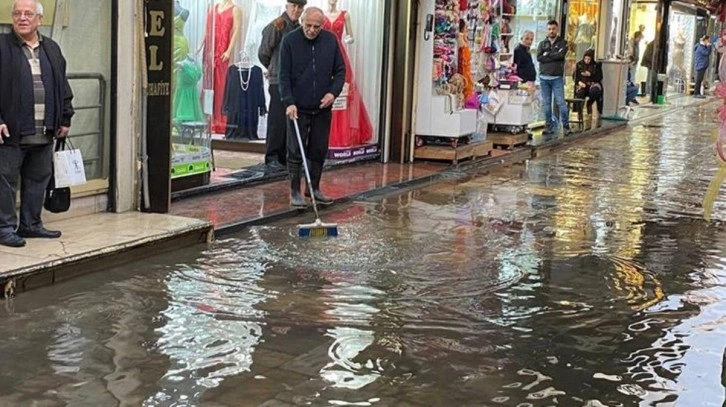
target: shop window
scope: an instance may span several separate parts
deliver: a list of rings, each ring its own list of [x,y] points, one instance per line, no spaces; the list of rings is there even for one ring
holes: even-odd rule
[[[651,56],[648,61],[645,60],[646,50],[651,42],[655,41],[657,32],[656,31],[658,15],[657,4],[650,2],[644,2],[642,3],[633,3],[630,10],[628,37],[628,42],[629,52],[633,49],[632,45],[634,33],[640,31],[643,36],[639,45],[639,52],[636,56],[637,66],[635,70],[634,84],[638,85],[644,82],[649,83],[648,70],[647,66],[652,66],[654,51],[647,54]],[[657,43],[653,43],[652,48]]]
[[[535,34],[533,44],[530,50],[537,73],[539,75],[539,64],[536,57],[538,43],[547,38],[547,22],[557,18],[558,12],[559,1],[553,0],[521,0],[517,2],[516,14],[511,17],[515,35],[514,42],[518,43],[525,31],[531,31]]]
[[[76,110],[72,123],[70,136],[75,147],[81,149],[84,160],[88,185],[81,187],[96,191],[108,187],[107,180],[109,172],[108,160],[110,125],[109,121],[110,113],[111,46],[111,30],[112,0],[41,0],[44,10],[44,16],[40,31],[42,35],[51,38],[59,44],[67,62],[67,70],[74,95],[73,103]],[[10,14],[13,1],[4,1],[0,7],[2,32],[12,32]]]
[[[182,163],[190,160],[191,155],[211,161],[207,149],[215,142],[215,163],[221,175],[246,167],[263,165],[265,140],[267,132],[267,117],[258,115],[243,122],[230,119],[236,112],[225,115],[223,104],[228,78],[240,74],[241,94],[248,101],[268,108],[271,98],[280,96],[270,94],[267,73],[257,57],[264,27],[285,13],[285,2],[265,0],[177,0],[175,4],[174,59],[176,65],[173,110],[174,133],[172,139],[177,162]],[[384,15],[386,1],[350,1],[308,0],[308,7],[314,6],[323,9],[328,17],[327,28],[336,32],[348,63],[347,93],[336,101],[331,135],[329,159],[357,158],[371,153],[370,146],[377,146],[380,129],[381,94],[383,73],[383,44],[385,29]],[[248,70],[260,70],[260,79],[248,83]],[[172,179],[196,174],[173,172]],[[221,153],[230,143],[216,143],[217,140],[239,144]],[[211,171],[210,165],[200,166],[199,171]],[[339,12],[331,16],[330,11],[333,4]],[[259,90],[262,97],[253,97],[251,92]],[[235,35],[235,15],[238,21]],[[222,55],[230,59],[224,62]]]
[[[686,93],[692,75],[693,57],[693,49],[696,43],[695,32],[696,15],[691,13],[674,8],[668,20],[670,36],[668,42],[668,65],[667,69],[668,81],[669,86],[668,91],[672,93]]]
[[[569,3],[567,18],[565,24],[565,38],[568,43],[568,53],[566,57],[565,73],[566,77],[566,94],[569,98],[573,93],[573,81],[572,77],[575,69],[576,63],[582,59],[586,50],[591,49],[595,49],[597,44],[597,25],[600,5],[598,0],[574,0]]]

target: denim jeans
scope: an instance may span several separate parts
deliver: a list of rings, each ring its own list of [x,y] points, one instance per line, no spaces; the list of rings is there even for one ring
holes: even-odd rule
[[[564,90],[564,78],[562,77],[552,79],[540,79],[540,84],[543,101],[543,109],[547,126],[553,129],[557,128],[557,124],[553,116],[552,109],[553,98],[558,107],[560,118],[560,122],[565,128],[569,126],[569,113],[565,99]]]
[[[53,144],[46,145],[20,146],[0,145],[0,236],[15,231],[18,226],[25,229],[37,229],[42,227],[41,215],[47,186],[52,175]],[[19,226],[16,210],[16,192],[19,177],[21,180],[21,197],[20,220]]]

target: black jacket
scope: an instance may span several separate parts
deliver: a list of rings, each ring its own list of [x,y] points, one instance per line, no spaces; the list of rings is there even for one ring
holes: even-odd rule
[[[346,76],[346,67],[335,35],[327,30],[321,30],[319,34],[313,41],[306,38],[301,27],[284,36],[281,44],[279,76],[279,90],[282,101],[285,106],[295,105],[302,112],[314,113],[320,111],[320,104],[325,94],[330,93],[336,97],[342,92]]]
[[[593,61],[589,64],[585,64],[582,60],[576,64],[576,68],[573,76],[575,87],[577,87],[578,82],[582,82],[589,86],[593,83],[601,83],[603,78],[602,67],[600,62]],[[585,76],[581,74],[586,71],[590,72],[590,76]]]
[[[277,18],[270,23],[263,29],[261,42],[258,51],[258,57],[263,66],[268,70],[269,76],[269,83],[276,86],[278,79],[278,67],[280,46],[283,36],[299,27],[298,21],[293,22],[289,17],[285,11],[281,16]]]
[[[22,50],[23,42],[15,33],[0,34],[0,124],[7,125],[10,137],[4,139],[5,145],[16,145],[20,144],[21,125],[28,122],[34,125],[34,112],[32,98],[28,100],[27,95],[23,95],[24,88],[20,85],[30,77],[30,95],[32,95],[32,77],[27,59]],[[44,83],[46,87],[46,110],[50,107],[52,112],[46,111],[46,117],[51,123],[46,122],[46,127],[53,130],[57,130],[62,126],[69,127],[74,113],[72,105],[73,94],[66,76],[66,62],[57,43],[47,37],[42,37],[40,44]],[[47,70],[48,66],[51,71],[49,77]],[[52,82],[52,90],[47,86]]]
[[[540,76],[554,76],[559,77],[564,75],[565,56],[566,56],[568,48],[566,41],[558,36],[553,43],[547,38],[538,44],[537,59],[540,65]]]
[[[513,61],[516,65],[517,71],[517,75],[525,82],[534,82],[536,79],[536,71],[529,49],[522,44],[518,44],[514,51]]]

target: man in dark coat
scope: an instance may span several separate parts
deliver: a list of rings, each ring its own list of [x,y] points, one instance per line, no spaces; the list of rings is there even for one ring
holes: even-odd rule
[[[287,163],[291,184],[291,205],[295,207],[303,207],[307,205],[301,194],[302,154],[306,154],[310,168],[312,189],[316,200],[325,205],[333,202],[320,191],[320,183],[324,162],[328,152],[333,103],[342,91],[345,83],[346,69],[338,41],[333,33],[322,29],[325,16],[321,9],[312,7],[305,10],[302,19],[302,27],[286,35],[281,43],[279,78],[279,91],[288,116]],[[300,151],[293,122],[298,122],[305,151]]]
[[[22,238],[59,238],[62,232],[47,230],[43,225],[41,215],[46,189],[52,175],[53,138],[63,139],[67,136],[73,114],[72,101],[73,95],[66,77],[66,62],[57,43],[37,32],[43,17],[43,6],[36,0],[15,0],[12,11],[12,32],[0,35],[0,246],[21,247],[27,242]],[[19,224],[15,207],[18,177],[22,178],[21,203]]]
[[[298,21],[307,2],[306,0],[288,0],[285,11],[282,15],[271,22],[264,28],[258,54],[259,59],[268,72],[270,103],[267,121],[266,148],[265,162],[272,171],[284,170],[287,152],[286,145],[287,132],[286,127],[285,109],[279,97],[278,80],[278,68],[280,44],[285,35],[299,27]]]

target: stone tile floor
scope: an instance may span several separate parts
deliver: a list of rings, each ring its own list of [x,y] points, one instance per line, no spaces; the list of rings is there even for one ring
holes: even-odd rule
[[[27,245],[22,248],[13,248],[0,246],[0,276],[11,275],[20,270],[29,270],[52,266],[72,260],[78,260],[112,251],[121,250],[169,237],[192,230],[208,228],[210,223],[202,220],[169,215],[130,212],[121,214],[101,213],[75,218],[46,222],[46,228],[63,231],[61,239],[27,239]]]

